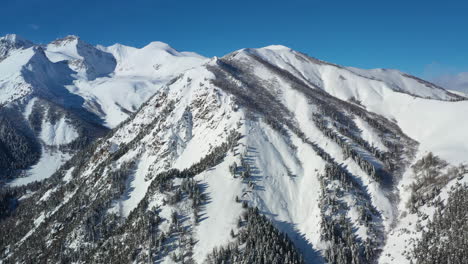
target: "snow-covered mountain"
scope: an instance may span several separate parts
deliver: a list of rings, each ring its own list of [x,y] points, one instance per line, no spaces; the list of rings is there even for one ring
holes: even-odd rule
[[[178,52],[167,45],[159,44],[151,44],[141,49],[133,48],[117,45],[107,48],[93,46],[74,36],[68,36],[45,45],[37,45],[16,35],[8,35],[0,39],[0,93],[1,117],[8,120],[2,123],[4,131],[13,131],[20,139],[10,140],[7,135],[1,135],[0,155],[4,157],[0,167],[0,180],[19,178],[8,185],[20,185],[47,178],[75,152],[120,123],[138,109],[140,105],[169,80],[189,68],[199,65],[206,59],[201,56],[193,53]],[[14,145],[21,141],[19,149]],[[147,64],[139,63],[144,60]],[[130,70],[134,66],[134,73]],[[166,69],[162,71],[156,68]]]
[[[283,46],[239,50],[220,58],[207,59],[192,53],[179,52],[162,43],[154,42],[141,49],[122,46],[96,47],[97,51],[80,53],[66,46],[81,42],[77,37],[68,37],[44,47],[30,48],[55,65],[71,70],[71,84],[62,84],[70,94],[82,99],[81,109],[101,118],[112,130],[74,155],[49,178],[36,185],[1,190],[0,230],[7,236],[0,242],[0,257],[4,262],[131,263],[463,263],[468,236],[456,236],[467,228],[466,220],[450,223],[450,218],[466,219],[468,169],[462,164],[468,162],[468,125],[459,114],[468,112],[468,98],[447,91],[431,83],[395,70],[365,70],[341,66],[318,60]],[[51,127],[39,130],[43,142],[69,141],[75,132],[61,120]],[[109,66],[113,60],[98,52],[112,55],[115,60],[113,71],[88,70],[101,65]],[[59,136],[50,137],[50,129],[60,130]],[[455,244],[436,238],[458,239]],[[103,58],[98,62],[86,57]]]

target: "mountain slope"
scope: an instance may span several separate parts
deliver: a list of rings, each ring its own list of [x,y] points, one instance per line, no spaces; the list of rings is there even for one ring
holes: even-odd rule
[[[18,204],[0,217],[0,231],[11,230],[0,245],[2,259],[6,262],[36,261],[109,263],[146,262],[169,263],[179,262],[238,263],[244,261],[255,263],[317,263],[409,263],[408,256],[417,260],[428,244],[416,242],[420,236],[433,237],[429,222],[441,198],[446,201],[451,187],[467,182],[466,170],[457,163],[467,161],[459,153],[468,153],[468,144],[464,140],[468,126],[455,121],[468,104],[463,97],[396,71],[364,71],[323,62],[281,46],[270,46],[259,49],[245,49],[187,68],[160,88],[127,119],[108,134],[75,155],[51,177],[33,189],[22,188],[2,193],[2,201]],[[149,68],[136,60],[124,65],[124,60],[115,55],[117,63],[116,75],[129,76]],[[427,117],[426,110],[441,109],[422,130],[413,123]],[[134,49],[114,46],[113,55],[140,52]],[[445,137],[439,137],[446,128],[459,132]],[[160,43],[152,43],[150,47],[162,48]],[[419,249],[411,256],[413,247]]]

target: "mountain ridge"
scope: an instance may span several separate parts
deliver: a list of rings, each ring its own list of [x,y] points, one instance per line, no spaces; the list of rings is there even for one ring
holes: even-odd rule
[[[358,263],[410,263],[411,258],[423,264],[428,243],[418,237],[432,237],[441,234],[428,229],[434,212],[442,203],[461,200],[463,186],[468,180],[466,167],[458,164],[468,161],[460,154],[468,152],[465,137],[468,125],[458,122],[458,113],[468,110],[468,102],[463,98],[394,71],[364,71],[357,73],[348,68],[320,61],[284,47],[270,47],[235,51],[220,58],[190,60],[177,74],[164,75],[166,80],[110,131],[79,150],[50,177],[37,184],[0,190],[1,205],[8,209],[0,218],[0,230],[12,230],[0,245],[0,257],[4,262],[30,261],[118,263],[138,262],[176,263],[180,262],[213,263]],[[148,65],[134,60],[119,72],[90,81],[82,79],[74,83],[88,83],[90,88],[100,90],[95,84],[115,78],[136,78],[131,72],[147,74]],[[421,131],[418,120],[430,120]],[[454,245],[454,256],[464,256]],[[116,59],[118,65],[125,62],[122,56]],[[438,108],[437,114],[427,110]],[[12,200],[16,207],[8,207]]]

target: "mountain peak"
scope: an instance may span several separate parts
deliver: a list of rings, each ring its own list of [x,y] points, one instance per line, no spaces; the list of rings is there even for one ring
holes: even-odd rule
[[[0,38],[0,61],[4,59],[9,55],[12,50],[23,49],[28,48],[34,45],[31,41],[25,39],[15,34],[8,34]]]
[[[52,45],[60,46],[64,46],[70,43],[75,42],[82,42],[82,41],[78,36],[74,35],[69,35],[63,38],[60,38],[55,40],[50,43]]]
[[[166,43],[158,41],[153,41],[151,42],[147,45],[144,47],[149,47],[161,49],[173,49],[171,46]]]
[[[6,34],[5,36],[1,37],[0,38],[0,42],[18,43],[29,43],[33,44],[28,40],[27,40],[16,34]]]
[[[260,49],[265,49],[279,51],[291,51],[292,49],[283,45],[271,45],[267,46]]]
[[[172,55],[176,56],[180,55],[180,52],[173,48],[169,45],[166,43],[158,41],[155,41],[151,42],[147,45],[142,48],[142,49],[149,50],[161,50],[166,52]]]

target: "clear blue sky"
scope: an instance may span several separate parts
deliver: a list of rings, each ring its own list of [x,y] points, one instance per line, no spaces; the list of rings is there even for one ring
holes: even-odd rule
[[[468,71],[468,3],[464,1],[359,1],[317,1],[311,0],[269,1],[220,0],[214,1],[192,0],[135,0],[131,1],[73,0],[1,0],[0,34],[16,33],[35,42],[44,43],[69,34],[77,35],[89,43],[110,45],[116,42],[139,47],[155,40],[166,42],[178,50],[194,51],[206,56],[220,56],[240,48],[281,44],[306,53],[314,57],[343,65],[367,68],[396,68],[424,77],[445,73]]]

